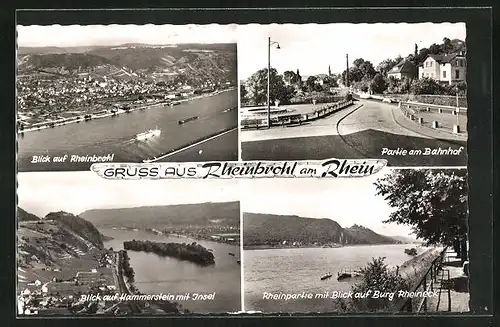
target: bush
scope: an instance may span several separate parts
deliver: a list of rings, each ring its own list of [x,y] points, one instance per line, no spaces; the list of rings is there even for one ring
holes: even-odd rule
[[[374,291],[387,292],[397,292],[401,290],[410,290],[410,282],[404,278],[396,271],[388,268],[385,262],[385,257],[372,258],[372,261],[365,268],[361,269],[363,276],[362,281],[352,286],[352,291],[354,294],[359,293],[365,293],[370,290],[372,295]],[[348,299],[339,299],[336,302],[340,310],[350,312],[368,312],[389,311],[393,309],[398,299],[396,295],[393,299],[385,298],[375,298],[369,296],[366,298],[357,298],[353,297]]]
[[[313,103],[313,100],[316,100],[316,104],[325,103],[330,103],[337,102],[342,100],[342,97],[331,95],[308,95],[306,96],[296,96],[290,99],[290,104],[309,104]]]

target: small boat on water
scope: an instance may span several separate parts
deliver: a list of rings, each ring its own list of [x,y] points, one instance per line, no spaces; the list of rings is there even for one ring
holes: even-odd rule
[[[183,124],[193,120],[195,120],[199,118],[198,116],[195,116],[191,117],[181,120],[178,121],[178,124]]]
[[[324,275],[320,278],[320,280],[324,280],[328,279],[332,277],[332,274],[330,273],[328,273]]]
[[[153,137],[161,135],[161,130],[157,128],[153,129],[151,129],[145,132],[137,134],[136,136],[136,140],[143,141],[141,140],[146,140]]]
[[[228,255],[235,256],[235,254],[233,253],[227,253],[230,254]]]
[[[337,280],[339,281],[352,278],[359,277],[363,276],[363,273],[359,271],[353,270],[344,270],[340,272],[339,272],[337,276]]]
[[[241,261],[239,260],[236,261],[238,262],[236,263],[241,264]]]

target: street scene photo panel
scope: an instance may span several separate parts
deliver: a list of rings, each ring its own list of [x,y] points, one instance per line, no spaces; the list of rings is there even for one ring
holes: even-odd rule
[[[238,76],[240,83],[240,121],[241,159],[246,160],[306,160],[332,158],[384,158],[392,166],[465,166],[467,161],[467,133],[466,28],[464,23],[374,24],[300,24],[242,25],[238,27]]]

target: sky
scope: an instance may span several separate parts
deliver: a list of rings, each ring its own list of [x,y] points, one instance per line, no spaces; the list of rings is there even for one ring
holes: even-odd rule
[[[160,45],[165,44],[194,43],[236,43],[236,25],[220,25],[216,24],[204,25],[158,25],[148,24],[146,25],[80,25],[60,26],[62,25],[39,26],[36,25],[28,26],[17,25],[18,38],[17,40],[18,46],[27,47],[42,47],[51,46],[62,47],[81,46],[100,45],[113,46],[128,43],[140,43]]]
[[[102,209],[194,203],[240,201],[238,185],[236,180],[109,180],[101,178],[94,172],[87,171],[85,172],[31,172],[18,174],[18,206],[27,211],[41,217],[50,212],[64,211],[74,214],[78,214],[90,209]]]
[[[268,45],[268,36],[273,41],[279,42],[280,50],[273,46],[271,50],[271,67],[276,68],[280,74],[287,70],[295,71],[299,69],[302,76],[322,74],[327,74],[329,64],[333,73],[340,73],[346,69],[346,54],[349,54],[350,67],[355,59],[360,58],[371,61],[375,68],[384,59],[407,55],[414,52],[415,42],[419,48],[428,47],[434,43],[440,44],[445,36],[451,39],[457,38],[465,42],[466,37],[466,28],[465,23],[402,23],[354,24],[340,23],[338,24],[277,24],[265,25],[251,24],[238,26],[238,72],[240,81],[246,79],[259,69],[267,68]]]
[[[314,179],[262,179],[242,180],[241,189],[242,199],[240,203],[241,210],[245,212],[284,215],[295,215],[310,218],[326,218],[333,219],[343,227],[350,227],[354,224],[365,226],[380,234],[390,236],[409,236],[411,229],[407,226],[395,224],[388,224],[381,222],[389,218],[389,214],[394,210],[386,202],[382,196],[376,196],[376,187],[372,184],[391,170],[385,168],[380,172],[371,176],[358,178]]]

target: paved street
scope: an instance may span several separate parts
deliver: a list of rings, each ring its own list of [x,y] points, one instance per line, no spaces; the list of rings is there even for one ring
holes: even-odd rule
[[[280,127],[264,130],[242,131],[240,137],[242,142],[241,147],[243,160],[298,160],[315,159],[319,160],[333,157],[354,159],[369,158],[381,158],[388,159],[391,166],[463,166],[467,164],[466,153],[466,140],[463,136],[457,137],[450,133],[442,132],[419,126],[403,117],[397,105],[367,100],[362,100],[349,107],[328,117],[303,126],[291,127]],[[443,149],[459,149],[462,145],[464,148],[459,155],[407,155],[403,156],[382,154],[382,148],[388,148],[394,150],[400,148],[408,150]]]

